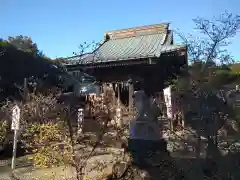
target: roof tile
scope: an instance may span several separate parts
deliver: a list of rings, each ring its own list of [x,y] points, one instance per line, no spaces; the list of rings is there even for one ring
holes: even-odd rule
[[[125,60],[139,58],[156,57],[160,57],[160,56],[162,52],[171,51],[177,48],[178,48],[182,47],[178,45],[171,45],[169,40],[166,42],[168,34],[164,33],[156,33],[158,34],[153,34],[141,36],[131,37],[119,39],[116,39],[110,40],[104,43],[99,49],[94,52],[94,61],[97,62],[101,62],[121,60]]]
[[[173,37],[172,31],[168,30],[165,31],[157,31],[154,33],[147,33],[133,36],[121,38],[111,38],[103,43],[98,49],[91,53],[86,56],[78,57],[78,64],[80,59],[81,63],[103,62],[123,60],[136,59],[143,58],[156,57],[160,57],[163,52],[169,52],[184,47],[180,45],[172,45],[172,41]],[[120,31],[111,32],[112,34],[116,33],[123,31],[125,32],[127,30],[118,30]],[[154,27],[149,26],[151,30]],[[141,27],[140,30],[145,29]],[[154,25],[159,28],[159,26]],[[75,60],[77,57],[74,57]],[[132,31],[133,29],[129,29]]]

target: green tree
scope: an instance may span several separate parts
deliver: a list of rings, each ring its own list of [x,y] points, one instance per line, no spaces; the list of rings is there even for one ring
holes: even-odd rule
[[[38,49],[37,44],[33,42],[31,37],[19,35],[20,36],[9,36],[8,38],[8,42],[14,46],[18,49],[23,51],[26,52],[32,53],[37,56],[44,56],[43,52]]]
[[[62,74],[58,67],[55,67],[52,61],[48,58],[40,55],[40,51],[37,50],[37,46],[29,40],[28,42],[26,39],[28,45],[22,45],[22,48],[17,48],[17,44],[23,44],[20,37],[18,42],[13,39],[10,40],[16,45],[11,44],[6,40],[0,41],[0,49],[2,49],[0,56],[0,75],[1,79],[0,80],[0,101],[5,98],[11,96],[15,98],[19,97],[21,99],[20,93],[22,90],[24,82],[24,78],[28,79],[29,83],[34,84],[38,83],[38,85],[41,84],[42,89],[46,90],[50,87],[58,86],[60,84],[59,79],[59,73]],[[38,82],[32,82],[36,80]]]

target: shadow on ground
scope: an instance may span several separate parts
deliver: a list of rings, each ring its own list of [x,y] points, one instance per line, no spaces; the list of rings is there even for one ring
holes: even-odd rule
[[[211,155],[206,155],[207,158],[203,158],[187,157],[185,152],[184,155],[179,154],[176,156],[171,156],[170,153],[163,148],[164,144],[154,144],[158,146],[154,147],[146,142],[139,141],[135,143],[135,151],[131,151],[130,155],[132,159],[128,167],[118,165],[119,167],[114,169],[119,172],[114,172],[110,177],[109,175],[109,180],[122,179],[122,180],[127,179],[138,180],[142,179],[161,180],[169,179],[182,180],[202,179],[231,180],[240,179],[240,173],[239,169],[240,165],[240,153],[229,153],[223,157],[219,152],[215,152],[219,149],[213,149],[215,154],[215,156]],[[121,178],[118,177],[121,175]]]
[[[2,152],[1,150],[0,156],[0,160],[3,160],[11,158],[13,153],[13,145],[14,144],[10,143],[9,144],[8,143]],[[23,147],[22,149],[22,144],[20,143],[18,143],[17,148],[17,152],[16,157],[20,157],[26,155],[25,149]]]

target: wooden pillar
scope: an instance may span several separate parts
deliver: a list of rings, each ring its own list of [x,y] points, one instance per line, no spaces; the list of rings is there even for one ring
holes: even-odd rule
[[[133,102],[133,99],[134,89],[132,80],[129,80],[128,84],[129,88],[129,105],[128,109],[129,107],[129,111],[132,115]]]
[[[117,92],[118,98],[117,96],[118,100],[117,98],[117,104],[119,108],[120,106],[120,86],[118,82],[117,85]]]
[[[100,93],[101,99],[101,108],[103,111],[104,107],[104,98],[105,90],[105,86],[104,88],[105,84],[103,83],[102,82],[101,89],[101,95]]]

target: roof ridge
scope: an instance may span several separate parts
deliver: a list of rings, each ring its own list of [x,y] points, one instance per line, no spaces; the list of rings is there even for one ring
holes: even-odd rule
[[[139,28],[155,27],[160,26],[166,26],[164,27],[168,28],[170,23],[161,23],[157,24],[147,25],[132,27],[130,28],[126,28],[115,30],[106,31],[105,33],[108,33],[118,31],[126,31]]]
[[[134,28],[120,29],[121,30],[108,31],[104,33],[104,39],[117,39],[127,37],[129,37],[141,35],[145,35],[161,33],[168,33],[169,23],[164,23],[160,24],[156,24],[152,25],[140,26]]]
[[[138,34],[126,36],[120,36],[112,38],[106,39],[105,39],[103,43],[113,40],[125,39],[130,38],[139,37],[143,36],[147,36],[159,34],[166,34],[166,35],[169,33],[160,32],[154,33],[148,32],[150,33]]]

